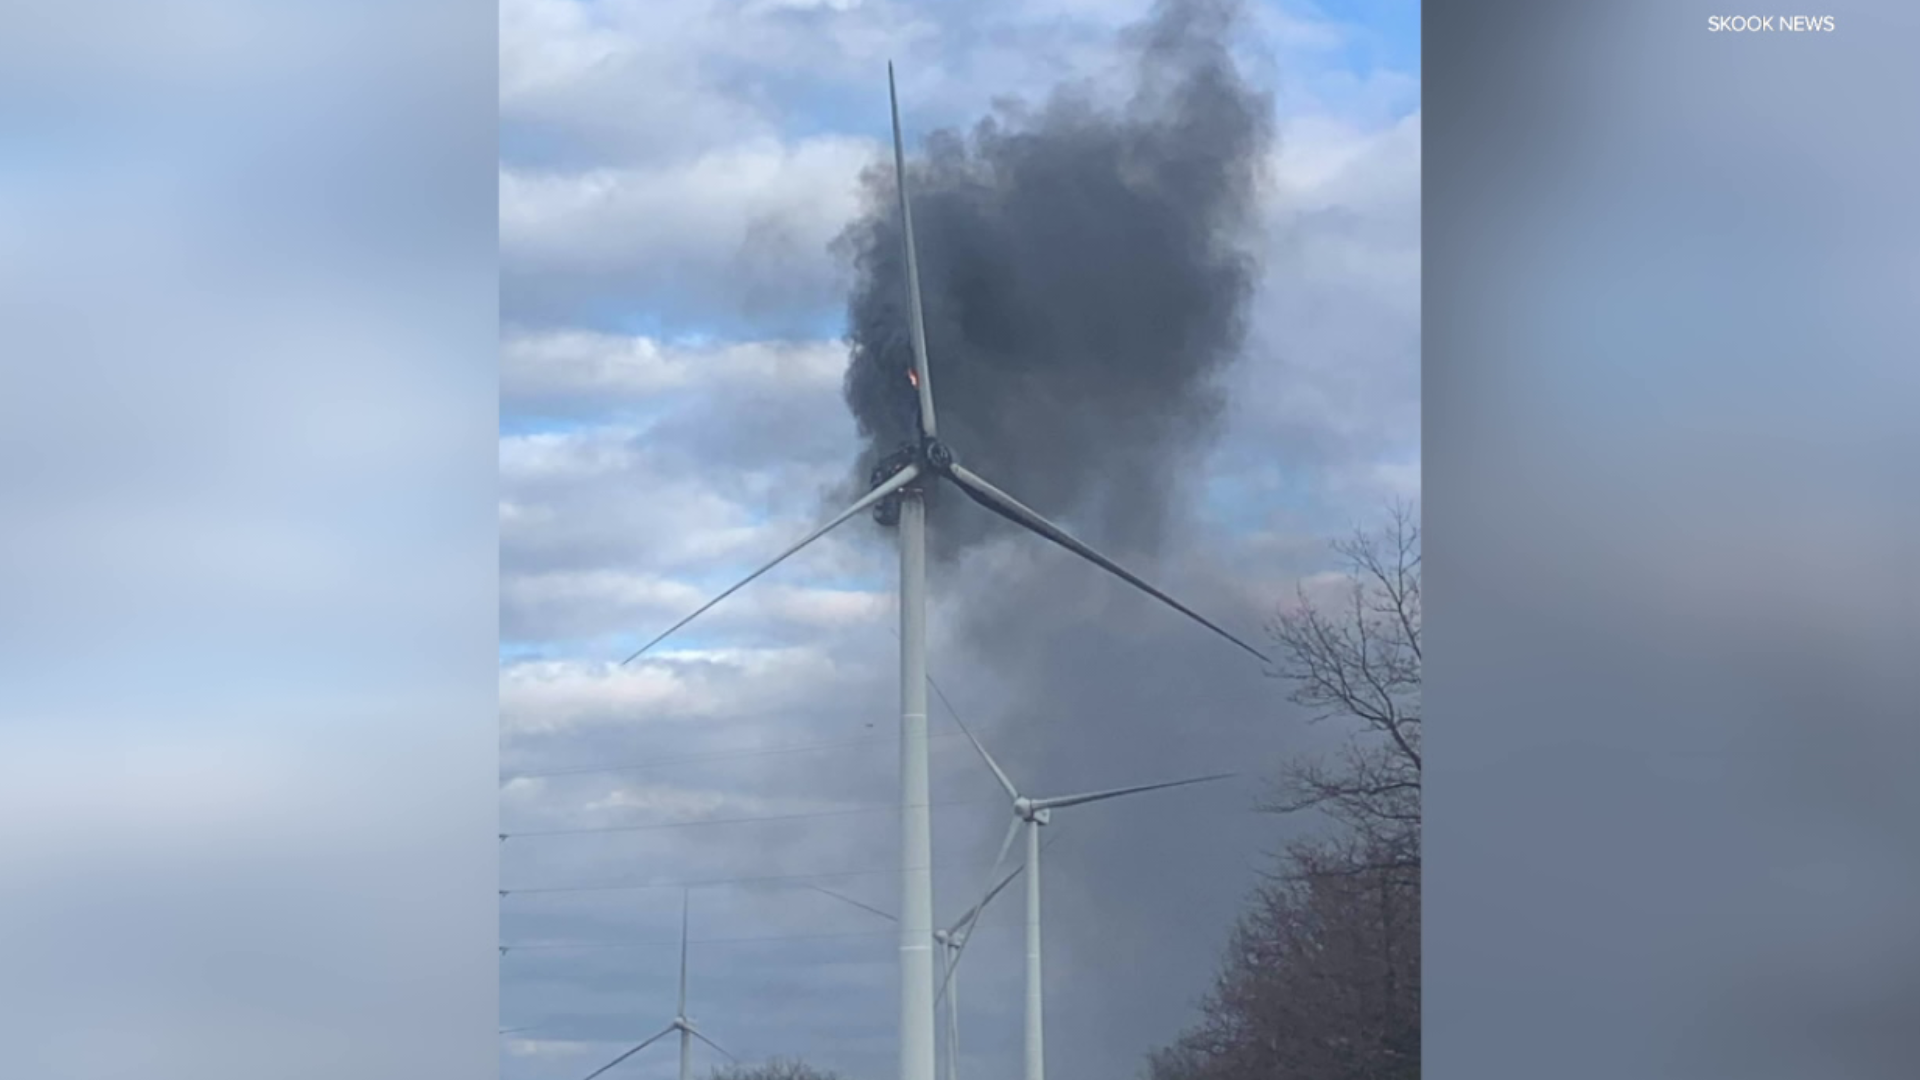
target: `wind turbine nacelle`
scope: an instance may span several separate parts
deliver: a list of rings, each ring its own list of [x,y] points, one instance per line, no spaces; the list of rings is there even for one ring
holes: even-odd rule
[[[875,465],[870,474],[870,490],[879,486],[916,461],[918,447],[909,443],[892,452]],[[899,495],[897,493],[884,499],[873,507],[874,518],[881,526],[890,528],[898,525],[900,517]]]

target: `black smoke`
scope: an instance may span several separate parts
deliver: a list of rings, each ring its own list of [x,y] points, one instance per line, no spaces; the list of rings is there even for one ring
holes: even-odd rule
[[[1279,569],[1234,567],[1199,542],[1189,510],[1203,486],[1202,457],[1222,431],[1225,376],[1242,351],[1259,269],[1263,168],[1275,144],[1273,101],[1232,60],[1248,38],[1238,5],[1217,0],[1172,0],[1124,34],[1124,87],[1062,86],[1040,106],[1004,105],[967,132],[937,132],[909,168],[941,436],[967,465],[1249,639],[1278,598],[1246,583]],[[945,485],[933,488],[931,548],[949,572],[936,578],[934,675],[1022,787],[1045,796],[1231,770],[1262,776],[1303,743],[1278,687],[1238,650],[1096,569],[1014,529]],[[1048,929],[1049,1039],[1062,1080],[1134,1074],[1148,1051],[1188,1023],[1263,855],[1286,839],[1282,823],[1250,813],[1256,779],[1063,812],[1045,889],[1055,920]],[[896,195],[890,162],[866,175],[869,213],[844,236],[855,269],[846,397],[865,440],[856,475],[913,436],[915,403]],[[1018,903],[984,917],[969,989],[972,1030],[1018,1031]],[[941,859],[985,868],[1005,826],[1001,809],[943,810],[934,823]],[[976,760],[945,758],[934,779],[938,798],[992,798],[999,789]],[[936,875],[936,906],[943,912],[981,886],[964,874]],[[963,577],[959,562],[990,535],[1012,539],[1002,558]]]
[[[1253,235],[1263,164],[1273,139],[1271,100],[1238,73],[1229,52],[1241,20],[1237,4],[1222,0],[1172,0],[1124,35],[1132,82],[1121,102],[1104,101],[1091,87],[1062,86],[1040,107],[1005,102],[968,132],[936,131],[908,167],[940,434],[962,461],[1047,515],[1067,518],[1126,550],[1152,551],[1165,531],[1174,485],[1215,433],[1225,403],[1218,379],[1242,346],[1258,266],[1243,245]],[[863,176],[868,213],[840,239],[856,273],[848,314],[851,361],[844,392],[865,443],[855,474],[862,485],[873,462],[913,436],[915,409],[900,223],[892,165],[887,161]],[[934,554],[949,560],[983,536],[994,520],[950,491],[932,501]]]

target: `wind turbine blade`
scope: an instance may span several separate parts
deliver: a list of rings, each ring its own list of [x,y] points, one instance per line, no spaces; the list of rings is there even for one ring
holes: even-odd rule
[[[995,897],[1021,875],[1025,868],[1023,864],[1009,873],[996,884],[977,902],[962,915],[947,932],[951,935],[963,933],[980,916]]]
[[[693,1037],[705,1043],[725,1056],[731,1061],[737,1062],[739,1059],[699,1031],[691,1028],[689,1030]]]
[[[965,950],[964,942],[949,952],[945,973],[941,981],[935,1000],[936,1006],[945,1000],[957,969],[958,960]]]
[[[669,1026],[621,1055],[603,1067],[588,1075],[584,1080],[592,1080],[613,1068],[640,1051],[676,1029],[672,1026]]]
[[[644,645],[621,663],[628,664],[719,603],[844,522],[872,506],[909,483],[919,475],[918,465],[909,465],[869,492],[847,509],[711,600]]]
[[[686,1013],[686,998],[688,958],[688,915],[690,904],[690,890],[683,890],[683,928],[681,946],[679,981],[679,999],[677,1016],[684,1017]]]
[[[948,1064],[946,1080],[957,1080],[958,1035],[957,994],[945,998],[947,1027],[947,1052]],[[949,966],[951,961],[950,950],[942,949],[943,962],[943,987],[944,985],[944,967]],[[940,999],[936,998],[936,1005],[940,1004]]]
[[[993,881],[1019,832],[1023,819],[1014,816],[988,876],[988,881]],[[958,963],[964,955],[970,936],[961,939],[958,947],[954,950],[945,975],[936,998],[936,1004],[945,995],[957,969]],[[970,912],[970,917],[976,913]]]
[[[883,910],[811,882],[803,882],[807,887],[879,916],[893,922],[897,922],[897,917]]]
[[[1227,779],[1238,774],[1226,773],[1166,782],[1128,787],[1033,801],[1036,808],[1055,808],[1079,805],[1139,793]]]
[[[969,914],[968,923],[976,921],[979,916],[990,903],[1015,880],[1019,877],[1025,868],[1024,864],[1015,869],[1007,875],[987,893]]]
[[[978,918],[997,895],[1008,885],[1017,878],[1025,867],[1016,868],[991,889],[985,896],[966,911],[947,931],[949,936],[963,935]]]
[[[1009,851],[1022,823],[1022,819],[1015,817],[1011,822],[1008,830],[994,862],[988,878],[989,882],[993,880],[993,876],[997,874]]]
[[[904,152],[893,66],[888,64],[889,90],[896,172],[896,183],[902,219],[910,309],[910,326],[916,390],[918,394],[921,429],[924,436],[931,438],[937,433],[928,364],[920,283],[917,265],[917,254],[904,163]]]
[[[1010,798],[1018,800],[1020,795],[1006,774],[970,730],[959,718],[958,714],[948,704],[949,711],[956,724],[981,756]]]
[[[947,473],[971,499],[995,513],[1039,535],[1095,564],[1189,617],[1263,662],[1271,665],[1273,661],[1258,650],[1084,543],[976,474],[955,463]]]
[[[944,691],[929,673],[928,680],[928,685],[947,710],[950,716],[959,722],[958,712]],[[899,634],[895,633],[896,639]]]
[[[1003,878],[979,901],[948,929],[949,935],[964,934],[979,917],[993,900],[1024,872],[1026,868],[1024,864],[1016,868]],[[1047,838],[1042,845],[1043,851],[1050,847],[1058,838],[1057,834]]]

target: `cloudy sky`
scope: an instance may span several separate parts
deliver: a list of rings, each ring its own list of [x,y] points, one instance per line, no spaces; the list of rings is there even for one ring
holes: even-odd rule
[[[726,603],[644,663],[618,669],[618,658],[805,530],[843,489],[862,444],[841,393],[851,267],[834,240],[864,212],[860,175],[884,150],[886,61],[896,62],[910,155],[938,128],[969,128],[1008,97],[1038,104],[1065,81],[1098,98],[1132,89],[1126,29],[1150,14],[1145,0],[949,3],[806,0],[505,0],[500,25],[501,430],[500,435],[501,831],[501,936],[500,1027],[503,1078],[581,1077],[671,1019],[681,884],[693,882],[691,1015],[739,1057],[797,1055],[855,1078],[885,1076],[896,1063],[896,938],[885,920],[807,888],[806,881],[897,911],[897,704],[891,560],[883,533],[861,518]],[[1298,579],[1327,570],[1323,541],[1418,490],[1420,112],[1417,5],[1255,5],[1231,44],[1241,76],[1269,95],[1278,139],[1262,154],[1256,225],[1240,242],[1262,266],[1238,357],[1218,378],[1229,404],[1188,465],[1196,480],[1167,502],[1164,542],[1122,548],[1140,570],[1250,636]],[[1331,736],[1304,728],[1279,686],[1214,638],[1025,536],[986,527],[984,540],[935,574],[933,676],[1018,781],[1042,795],[1237,768],[1257,774]],[[1125,1075],[1190,1020],[1240,898],[1283,826],[1249,812],[1255,780],[1061,813],[1047,862],[1049,1067],[1064,1080]],[[933,721],[937,922],[971,903],[1007,817],[992,781],[938,704]],[[1003,903],[986,916],[963,975],[965,1069],[1010,1068],[1019,1058],[1019,906]],[[664,1044],[622,1065],[625,1076],[670,1076],[675,1054]],[[1097,544],[1122,542],[1090,514],[1066,523]],[[1015,464],[993,478],[1019,496],[1040,480]],[[965,364],[932,340],[934,364]]]

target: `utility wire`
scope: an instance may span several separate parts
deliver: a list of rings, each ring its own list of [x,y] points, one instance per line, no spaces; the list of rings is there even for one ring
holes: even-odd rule
[[[504,783],[516,780],[643,770],[684,764],[812,752],[870,745],[897,745],[900,740],[894,735],[732,751],[724,751],[622,764],[566,767],[556,769],[520,771],[501,775],[500,781]],[[958,712],[944,691],[929,673],[927,682],[951,715],[958,721]],[[951,739],[963,736],[961,731],[929,732],[928,739]],[[898,632],[889,627],[889,633],[897,639]]]
[[[745,750],[718,752],[613,765],[571,767],[547,770],[521,771],[502,775],[499,780],[504,783],[514,780],[646,770],[683,764],[811,752],[869,745],[898,745],[898,736],[880,736]],[[930,738],[953,738],[961,736],[959,732],[930,733]]]
[[[864,745],[899,744],[900,738],[888,736],[696,755],[611,766],[590,766],[515,773],[501,777],[503,783],[515,779],[632,771],[696,762],[810,752]],[[673,883],[614,884],[497,890],[501,898],[517,894],[546,894],[691,888],[723,885],[813,881],[899,873],[899,867],[873,870],[792,875],[774,875]],[[619,826],[499,833],[499,839],[634,832],[705,825],[738,824],[810,819],[898,809],[897,803],[823,811],[729,819],[714,819]],[[926,681],[959,727],[958,711],[930,673]],[[930,804],[947,807],[983,804],[989,800],[961,800]],[[964,737],[964,731],[928,732],[928,739]],[[512,949],[524,946],[504,946],[501,955]],[[897,639],[898,632],[889,627],[889,633]]]
[[[519,894],[574,893],[604,891],[630,891],[660,889],[681,889],[728,885],[810,881],[896,874],[901,872],[900,867],[884,867],[876,869],[820,873],[755,876],[675,882],[641,883],[519,888],[498,890],[500,897]],[[950,871],[958,868],[948,867]]]
[[[897,931],[862,931],[854,932],[754,936],[726,938],[688,939],[688,944],[730,944],[887,937],[897,939]],[[675,946],[680,945],[680,938],[617,942],[565,942],[514,944],[502,947],[508,952],[539,950],[576,950],[644,948]]]
[[[887,804],[874,804],[830,810],[734,818],[701,819],[645,824],[508,832],[499,834],[500,839],[599,834],[642,831],[698,826],[755,823],[810,819],[885,811],[898,811],[900,804],[895,802]],[[985,805],[990,800],[939,801],[928,805],[942,807]]]
[[[634,825],[506,832],[499,834],[499,839],[605,834],[707,825],[758,823],[819,818],[898,809],[898,802],[825,811],[726,819],[713,819]],[[542,772],[521,772],[511,778],[586,774],[645,769],[674,764],[732,758],[818,751],[864,745],[899,744],[897,737],[846,740],[755,750],[698,755],[618,766],[588,767]],[[956,724],[960,726],[957,709],[937,682],[929,674],[927,682]],[[989,800],[958,800],[930,804],[939,807],[983,805]],[[964,737],[965,731],[929,733],[929,739]]]
[[[898,939],[896,930],[876,930],[871,931],[747,936],[698,939],[689,939],[687,944],[746,944],[750,943],[878,938]],[[678,937],[646,940],[594,942],[533,942],[500,946],[502,954],[524,951],[570,951],[577,950],[647,948],[676,946],[682,943]],[[993,927],[994,923],[988,922],[975,925]]]

